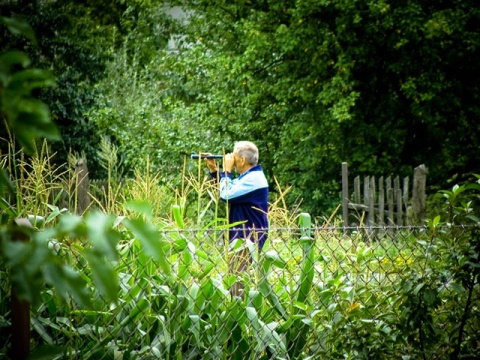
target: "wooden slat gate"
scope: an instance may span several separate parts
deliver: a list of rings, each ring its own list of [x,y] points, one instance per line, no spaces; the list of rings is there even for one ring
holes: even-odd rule
[[[420,165],[414,169],[412,191],[410,196],[410,178],[406,176],[401,184],[399,176],[393,177],[380,177],[377,182],[374,176],[365,176],[363,183],[363,197],[361,180],[359,176],[354,178],[353,191],[352,197],[350,196],[348,178],[348,165],[345,161],[342,165],[342,198],[344,226],[350,226],[350,215],[354,215],[358,222],[357,225],[380,226],[397,226],[419,224],[423,223],[425,217],[426,207],[426,169],[424,165]],[[355,214],[351,214],[350,210],[354,210]]]

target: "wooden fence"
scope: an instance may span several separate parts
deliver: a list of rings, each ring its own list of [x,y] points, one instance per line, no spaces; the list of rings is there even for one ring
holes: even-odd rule
[[[363,180],[363,187],[359,176],[354,178],[353,189],[352,195],[350,195],[348,177],[348,164],[344,162],[342,165],[342,186],[343,212],[344,226],[350,226],[350,220],[354,217],[357,225],[380,226],[392,226],[415,225],[422,224],[426,214],[426,169],[424,165],[420,165],[414,169],[413,179],[411,187],[409,177],[405,177],[401,184],[399,176],[393,177],[389,176],[385,178],[383,176],[376,180],[374,176],[365,176]],[[410,196],[410,187],[412,191]],[[354,210],[353,214],[350,210]]]

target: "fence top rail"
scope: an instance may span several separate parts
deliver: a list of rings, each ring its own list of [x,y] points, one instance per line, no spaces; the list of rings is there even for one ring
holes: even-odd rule
[[[408,230],[424,230],[429,228],[428,225],[396,225],[373,225],[351,226],[330,226],[326,227],[320,226],[313,226],[308,228],[309,230],[330,232],[335,231],[343,231],[348,230],[352,231],[365,230]],[[221,232],[232,230],[228,228],[187,228],[185,229],[161,229],[161,233],[173,233],[171,232],[180,233]],[[306,228],[296,227],[271,227],[267,229],[263,228],[255,229],[255,231],[267,231],[271,232],[276,231],[285,231],[294,232],[303,230]],[[436,229],[442,229],[442,230],[455,228],[459,229],[474,228],[480,228],[480,224],[459,224],[457,225],[442,225],[436,226]]]

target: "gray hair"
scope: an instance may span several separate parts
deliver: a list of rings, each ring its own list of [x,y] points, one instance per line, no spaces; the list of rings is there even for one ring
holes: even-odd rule
[[[250,165],[254,166],[258,164],[259,154],[257,146],[253,143],[249,141],[239,141],[235,143],[234,152],[237,152],[239,156],[243,156]]]

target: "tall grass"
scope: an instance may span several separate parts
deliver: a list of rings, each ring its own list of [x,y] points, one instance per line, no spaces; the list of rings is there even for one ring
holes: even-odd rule
[[[9,148],[9,152],[0,157],[0,162],[11,178],[17,191],[14,197],[8,196],[2,200],[2,210],[11,214],[14,218],[23,217],[29,217],[34,226],[43,226],[43,222],[45,218],[45,214],[49,214],[54,208],[62,205],[68,197],[68,193],[64,187],[68,174],[66,166],[57,167],[52,164],[53,154],[51,154],[47,142],[43,142],[34,156],[28,157],[20,150],[16,151],[10,144]]]

